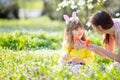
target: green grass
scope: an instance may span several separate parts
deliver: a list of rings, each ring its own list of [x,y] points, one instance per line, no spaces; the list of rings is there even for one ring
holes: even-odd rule
[[[44,1],[38,0],[26,1],[19,0],[19,5],[21,9],[26,9],[24,8],[31,9],[36,9],[43,10],[44,5],[43,2]]]
[[[45,80],[49,79],[50,80],[85,80],[119,80],[120,76],[119,77],[120,71],[117,69],[113,69],[115,68],[108,69],[108,67],[112,62],[111,60],[107,59],[101,57],[96,55],[96,60],[95,60],[93,65],[90,68],[86,67],[81,67],[80,72],[79,74],[75,73],[72,73],[70,66],[61,66],[58,64],[58,60],[60,57],[61,51],[42,50],[36,51],[14,51],[6,49],[4,49],[0,48],[0,79],[11,80],[20,80],[35,79],[40,80],[40,78],[44,78]]]
[[[63,51],[62,51],[60,47],[58,50],[53,50],[45,49],[45,48],[33,51],[31,50],[25,50],[17,51],[19,50],[14,51],[9,49],[3,49],[1,46],[0,49],[0,80],[4,79],[7,80],[22,80],[35,79],[39,80],[42,78],[44,78],[44,80],[80,80],[78,79],[83,80],[119,80],[120,76],[119,77],[120,72],[120,68],[118,66],[117,68],[111,67],[110,66],[113,62],[112,60],[104,58],[100,56],[95,54],[95,60],[93,64],[88,68],[87,66],[82,66],[80,69],[79,74],[77,73],[72,73],[71,67],[69,66],[62,66],[59,64],[58,63],[59,58]],[[14,32],[9,34],[7,33],[3,33],[2,32],[1,37],[6,37],[10,36],[10,35],[14,37],[14,39],[19,39],[21,41],[25,40],[22,38],[20,39],[20,35],[25,37],[31,37],[31,35],[35,37],[36,37],[36,34],[30,33],[24,33]],[[86,32],[89,36],[88,38],[92,40],[93,43],[97,43],[98,45],[100,44],[101,46],[102,37],[100,37],[97,33],[89,32],[88,33]],[[57,34],[52,34],[52,33],[48,35],[50,36],[51,35],[52,37]],[[42,39],[46,37],[37,35],[42,38],[39,38]],[[29,40],[31,40],[31,38],[26,38]],[[4,40],[0,42],[2,42],[6,41],[4,38]],[[98,40],[96,40],[94,39],[98,38]],[[5,38],[8,39],[9,42],[9,38]],[[49,37],[48,39],[45,40],[49,40]],[[30,43],[33,44],[35,43]],[[35,41],[38,41],[39,39],[38,40]],[[93,41],[95,40],[95,42]],[[14,44],[13,42],[12,44]],[[47,32],[46,33],[47,35]],[[5,36],[2,36],[3,35]],[[17,37],[18,35],[18,38]],[[12,40],[12,37],[11,38]]]
[[[31,30],[41,30],[39,29],[45,30],[49,32],[52,31],[53,32],[54,31],[58,31],[56,32],[63,30],[65,25],[65,23],[55,20],[54,21],[50,20],[47,16],[42,16],[38,18],[36,18],[24,19],[24,18],[17,20],[16,19],[10,20],[4,19],[0,19],[0,29],[4,30],[2,32],[7,29],[12,30],[22,30],[20,29],[24,30],[22,29]]]
[[[0,46],[5,49],[20,50],[32,50],[45,49],[43,48],[55,50],[57,49],[57,50],[61,48],[62,48],[63,35],[62,31],[61,33],[57,32],[53,32],[51,33],[43,31],[37,32],[38,33],[24,32],[15,31],[13,32],[6,32],[0,33]],[[91,42],[98,45],[102,45],[102,36],[101,38],[98,34],[94,32],[94,33],[91,31],[86,31],[86,35],[89,37],[87,37],[90,41],[91,39]],[[95,35],[90,35],[90,34],[94,34]],[[96,38],[93,36],[97,36]]]
[[[60,34],[55,34],[43,32],[42,31],[39,33],[32,33],[24,32],[26,33],[22,32],[17,32],[7,33],[9,32],[0,33],[0,46],[5,49],[20,50],[24,50],[22,49],[27,50],[31,50],[46,49],[44,48],[48,49],[52,49],[54,50],[59,49],[61,48],[62,40],[62,35]]]
[[[120,75],[120,68],[118,67],[115,68],[110,66],[114,61],[102,57],[96,54],[95,55],[95,60],[94,62],[89,68],[85,66],[82,66],[79,72],[79,74],[75,73],[72,73],[71,67],[69,66],[60,66],[58,63],[59,58],[63,51],[61,49],[61,44],[63,37],[63,30],[65,26],[65,23],[57,21],[51,21],[48,17],[44,16],[43,17],[30,19],[10,20],[6,20],[0,19],[0,68],[0,80],[49,80],[119,80],[120,78],[119,73]],[[101,46],[102,44],[103,37],[92,31],[86,31],[87,38],[93,43],[97,44]],[[40,44],[42,46],[37,46]],[[25,32],[22,30],[26,30]],[[26,46],[28,47],[23,47]],[[40,79],[43,78],[45,79]]]
[[[87,30],[89,31],[85,31],[87,39],[89,39],[92,43],[102,46],[103,42],[103,36],[99,34],[98,33],[93,31],[94,30],[90,31],[92,30]]]

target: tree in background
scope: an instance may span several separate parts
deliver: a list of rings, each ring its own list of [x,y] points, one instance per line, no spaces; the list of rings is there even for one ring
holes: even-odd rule
[[[78,14],[82,22],[86,24],[87,22],[87,18],[93,13],[98,10],[103,10],[104,8],[104,6],[106,2],[106,0],[63,0],[62,2],[58,4],[57,12],[58,11],[60,11],[67,7],[69,7],[73,10],[71,11],[76,11]]]
[[[120,0],[108,0],[105,5],[104,5],[108,12],[109,11],[113,17],[118,18],[120,17]]]
[[[19,7],[17,1],[18,0],[0,0],[0,18],[9,18],[9,19],[13,18],[17,18],[18,20],[19,16]]]
[[[52,0],[43,0],[44,6],[42,13],[42,15],[46,15],[50,17],[50,19],[55,20],[53,19],[57,19],[57,14],[55,12],[57,11],[55,11],[58,3],[59,3],[63,0],[56,0],[58,1]]]

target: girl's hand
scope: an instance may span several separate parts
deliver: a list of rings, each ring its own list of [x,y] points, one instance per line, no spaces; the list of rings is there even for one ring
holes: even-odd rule
[[[77,40],[77,42],[76,40],[74,45],[76,49],[79,49],[87,47],[86,46],[85,41],[79,40]]]
[[[77,40],[75,43],[75,45],[74,45],[76,49],[86,48],[93,51],[94,50],[93,43],[92,45],[89,41],[85,42],[87,41],[78,40],[80,41]]]
[[[67,53],[63,55],[62,58],[63,61],[68,60],[69,53],[68,55]]]
[[[84,60],[81,60],[77,58],[75,58],[71,60],[73,62],[71,63],[80,64],[80,63],[84,64]]]

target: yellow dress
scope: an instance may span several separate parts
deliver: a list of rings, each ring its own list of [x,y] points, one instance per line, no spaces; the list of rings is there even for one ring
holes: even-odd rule
[[[69,54],[68,58],[67,62],[68,61],[74,58],[78,58],[84,60],[85,64],[86,65],[87,65],[91,64],[94,60],[94,56],[93,52],[85,48],[80,49],[78,50],[75,48],[74,48],[70,50],[64,46],[64,48],[62,48],[66,51],[65,52]]]

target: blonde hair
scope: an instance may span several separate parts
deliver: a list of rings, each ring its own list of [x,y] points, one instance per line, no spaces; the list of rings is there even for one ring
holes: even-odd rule
[[[70,20],[67,25],[64,32],[64,37],[63,46],[66,46],[69,50],[70,53],[71,49],[75,48],[74,47],[74,42],[73,37],[72,30],[74,30],[78,28],[80,28],[84,29],[84,27],[79,20],[75,21],[77,20]],[[84,41],[86,40],[85,33],[84,31],[82,38],[80,39]]]

